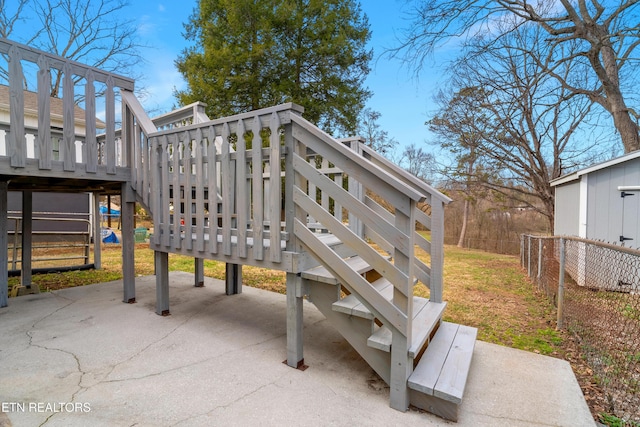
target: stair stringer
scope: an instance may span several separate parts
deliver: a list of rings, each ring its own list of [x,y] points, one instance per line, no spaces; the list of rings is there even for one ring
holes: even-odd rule
[[[367,340],[373,331],[373,322],[370,320],[337,312],[332,309],[332,304],[339,299],[339,286],[328,284],[306,279],[304,279],[308,284],[309,299],[358,353],[385,382],[389,385],[390,377],[390,363],[391,365],[390,353],[367,346]]]

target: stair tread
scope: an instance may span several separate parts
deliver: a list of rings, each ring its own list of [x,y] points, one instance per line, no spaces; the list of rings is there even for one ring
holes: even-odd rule
[[[301,273],[301,277],[305,279],[312,280],[324,283],[337,285],[339,282],[327,268],[323,266],[318,266]],[[361,274],[371,270],[370,266],[365,260],[358,256],[355,256],[345,259],[345,262],[350,265],[351,268]]]
[[[446,322],[442,323],[414,371],[408,380],[408,385],[411,389],[457,404],[461,402],[471,362],[477,334],[476,328]]]
[[[352,294],[335,302],[332,306],[334,311],[341,312],[349,315],[353,315],[369,319],[374,319],[375,317],[371,311],[363,304],[360,301],[356,296]],[[384,297],[390,300],[392,296],[393,289],[392,285],[388,280],[381,278],[371,283],[373,287],[377,289]]]
[[[409,349],[409,355],[415,359],[441,318],[447,302],[439,303],[432,302],[427,299],[419,297],[414,297],[414,315],[412,325],[412,342]],[[368,338],[367,343],[370,347],[389,352],[391,348],[392,336],[391,331],[384,325],[379,328]]]

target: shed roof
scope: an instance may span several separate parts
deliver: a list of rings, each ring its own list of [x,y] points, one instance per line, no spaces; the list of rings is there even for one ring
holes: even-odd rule
[[[35,92],[24,90],[24,112],[25,116],[29,116],[34,118],[38,118],[38,110],[37,93]],[[61,121],[63,120],[63,99],[52,97],[50,99],[50,106],[51,118]],[[9,91],[9,87],[5,85],[0,85],[0,111],[9,111],[9,100],[10,96]],[[85,110],[74,104],[74,122],[76,126],[85,126]],[[103,130],[106,126],[104,122],[97,118],[96,119],[96,127]]]
[[[593,165],[569,174],[564,175],[553,180],[549,183],[552,187],[577,180],[583,175],[589,174],[589,173],[604,169],[636,159],[640,157],[640,150],[636,150],[619,157],[602,162]]]

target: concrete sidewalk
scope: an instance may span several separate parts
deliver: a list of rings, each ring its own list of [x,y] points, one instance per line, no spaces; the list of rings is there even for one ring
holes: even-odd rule
[[[175,272],[170,275],[171,316],[161,317],[155,314],[155,276],[137,278],[137,305],[122,304],[122,283],[118,281],[11,299],[7,308],[0,309],[0,406],[0,425],[23,426],[209,426],[213,425],[308,426],[342,425],[409,426],[591,426],[595,425],[568,362],[478,341],[458,424],[450,423],[432,415],[412,410],[402,413],[389,408],[389,389],[311,304],[305,304],[305,361],[309,368],[304,372],[286,367],[285,296],[244,286],[242,295],[224,296],[224,282],[206,278],[204,288],[194,288],[192,274]]]

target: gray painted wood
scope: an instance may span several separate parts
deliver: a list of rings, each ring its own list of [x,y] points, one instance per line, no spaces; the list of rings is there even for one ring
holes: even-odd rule
[[[169,276],[168,253],[166,252],[155,251],[154,253],[156,274],[156,314],[164,316],[170,314],[169,307]]]
[[[280,129],[281,123],[280,116],[274,111],[271,115],[269,123],[270,135],[270,155],[269,160],[270,176],[273,180],[270,185],[269,200],[271,224],[270,225],[271,237],[270,235],[271,246],[274,247],[282,240],[280,225],[282,193],[282,187],[279,180],[281,168],[280,164],[281,152]],[[274,251],[270,253],[270,260],[276,263],[281,261],[282,257],[280,251]],[[290,131],[286,131],[285,138],[290,138]]]
[[[129,184],[123,183],[121,193],[121,214],[122,260],[123,282],[123,302],[127,303],[131,303],[135,302],[135,257],[134,250],[135,246],[134,231],[135,201],[135,196]]]
[[[407,320],[405,314],[400,311],[386,300],[363,278],[358,273],[354,271],[338,256],[329,248],[323,244],[319,244],[314,235],[300,221],[296,219],[294,225],[294,232],[298,239],[302,241],[308,250],[312,252],[318,259],[322,259],[324,264],[334,275],[340,279],[341,283],[351,291],[361,296],[361,301],[371,305],[367,307],[385,322],[402,331],[406,330]]]
[[[8,260],[8,195],[8,185],[7,181],[0,181],[0,259],[4,260]],[[0,308],[8,306],[8,262],[0,262]]]
[[[432,222],[431,237],[431,264],[430,287],[430,300],[438,303],[442,302],[443,284],[444,252],[444,203],[434,201],[432,205],[432,213],[431,218]]]
[[[66,63],[63,69],[63,137],[61,149],[63,158],[64,171],[75,171],[75,131],[74,108],[75,104],[74,93],[74,86],[70,66]]]
[[[9,60],[9,88],[10,98],[9,102],[10,116],[10,130],[5,136],[6,141],[7,153],[11,160],[11,166],[18,168],[25,166],[26,156],[26,144],[25,135],[24,112],[23,73],[21,62],[22,58],[21,51],[15,46],[11,46],[8,52]]]
[[[44,55],[38,56],[38,73],[37,77],[38,83],[38,133],[36,143],[40,169],[51,169],[52,153],[51,141],[50,110],[50,105],[51,83],[49,63]],[[87,92],[87,101],[95,96]],[[87,120],[87,138],[89,135],[90,128]],[[94,113],[93,128],[95,132],[95,115]],[[88,172],[95,172],[95,170],[88,167]],[[86,111],[88,116],[90,108],[89,104]]]
[[[106,165],[108,174],[115,174],[116,168],[115,133],[115,104],[114,81],[113,77],[109,76],[106,81],[105,104],[105,114],[106,136],[105,146],[106,156]]]
[[[61,69],[65,64],[69,64],[74,75],[85,77],[90,70],[95,74],[96,80],[104,83],[109,76],[113,78],[118,87],[132,91],[134,87],[134,80],[126,77],[115,75],[105,71],[79,63],[51,53],[38,50],[31,47],[6,39],[0,39],[0,53],[7,54],[13,49],[20,51],[21,59],[35,63],[41,55],[46,57],[52,68]]]
[[[392,332],[390,375],[389,385],[390,389],[390,406],[394,409],[404,411],[408,409],[410,401],[409,390],[407,385],[407,381],[413,370],[413,361],[409,356],[407,352],[408,343],[407,336],[396,330]]]
[[[366,337],[370,335],[372,331],[372,322],[369,320],[353,317],[336,312],[331,309],[332,305],[339,297],[338,288],[333,285],[307,280],[309,284],[309,299],[319,310],[371,367],[387,384],[389,383],[390,361],[390,356],[388,352],[382,352],[367,346]]]
[[[251,164],[252,176],[251,181],[253,199],[251,205],[253,211],[252,220],[253,235],[256,243],[254,243],[254,257],[259,260],[263,259],[264,255],[264,247],[262,241],[263,240],[264,214],[265,205],[264,200],[263,169],[262,140],[260,136],[261,129],[259,118],[255,117],[253,121],[252,128],[253,139],[252,140],[252,153]]]
[[[195,248],[197,252],[204,252],[205,250],[204,232],[205,226],[205,187],[204,164],[203,159],[205,154],[204,149],[204,142],[202,130],[199,128],[196,132],[196,137],[194,143],[195,147],[195,184],[194,188],[195,194],[195,223],[196,237]],[[211,199],[215,200],[215,193]]]
[[[21,285],[30,289],[32,284],[32,247],[33,215],[33,193],[30,191],[22,191],[22,252],[21,275]]]
[[[328,228],[330,232],[351,248],[377,271],[396,286],[409,280],[405,274],[388,261],[387,257],[382,255],[373,248],[365,241],[359,238],[349,229],[342,223],[335,219],[330,213],[325,211],[298,188],[296,187],[293,193],[294,202],[315,217]],[[313,240],[307,240],[305,244],[314,246]]]
[[[204,285],[204,259],[200,258],[194,258],[194,277],[195,281],[194,286],[197,287],[203,287]]]
[[[301,276],[306,279],[331,284],[338,285],[339,283],[338,279],[324,266],[318,266],[301,273]],[[360,275],[372,270],[371,266],[359,256],[356,256],[345,259],[345,262]]]
[[[412,389],[428,395],[432,395],[443,400],[457,404],[461,403],[473,353],[477,333],[477,329],[443,321],[412,375],[408,378],[408,385]]]
[[[217,238],[211,238],[211,236],[218,237],[218,195],[220,191],[217,185],[218,170],[217,161],[217,151],[215,141],[216,139],[215,126],[208,126],[207,157],[207,173],[208,195],[208,204],[209,212],[208,216],[209,236],[209,253],[214,254],[218,254],[218,249]]]
[[[184,205],[184,242],[187,250],[190,251],[193,249],[193,240],[194,236],[193,231],[194,208],[192,177],[193,179],[192,162],[192,149],[191,149],[193,141],[188,131],[184,133],[182,145],[183,145],[183,157],[182,161],[183,167],[183,172],[184,186],[182,190],[185,194],[182,198]]]
[[[286,278],[286,291],[287,307],[286,318],[287,340],[287,365],[291,367],[298,368],[304,363],[303,349],[303,298],[297,296],[297,289],[300,285],[301,278],[295,274],[291,273],[287,273]]]
[[[222,208],[222,234],[223,238],[222,245],[222,250],[225,255],[231,255],[231,234],[233,209],[232,202],[232,196],[234,185],[231,173],[230,146],[229,139],[231,132],[228,123],[224,123],[222,130],[221,169],[221,190],[222,198],[221,202]]]
[[[102,268],[102,244],[101,229],[100,206],[99,195],[96,193],[92,193],[93,207],[93,227],[94,225],[93,234],[94,262],[94,265],[97,271]]]
[[[246,143],[245,136],[246,130],[244,125],[244,121],[240,120],[237,125],[236,159],[236,187],[235,191],[236,197],[236,208],[237,220],[236,224],[238,240],[237,241],[237,253],[240,258],[246,258],[247,254],[247,246],[246,241],[247,233],[248,213],[250,208],[248,188],[250,188],[247,179]]]
[[[464,392],[471,362],[477,333],[477,329],[461,325],[452,344],[451,349],[443,367],[434,392],[434,396],[455,403],[461,403]]]
[[[171,134],[169,140],[172,148],[171,157],[171,181],[173,212],[173,219],[171,239],[171,248],[180,249],[182,246],[182,238],[181,225],[184,220],[182,212],[182,200],[181,193],[182,189],[180,183],[180,176],[181,172],[180,159],[182,151],[182,147],[177,134]]]
[[[225,263],[225,283],[226,295],[231,295],[240,294],[242,291],[242,264]]]
[[[98,147],[96,133],[96,105],[95,98],[94,73],[90,70],[87,75],[85,86],[85,135],[86,157],[84,161],[87,165],[87,172],[92,173],[97,172],[98,158]]]

